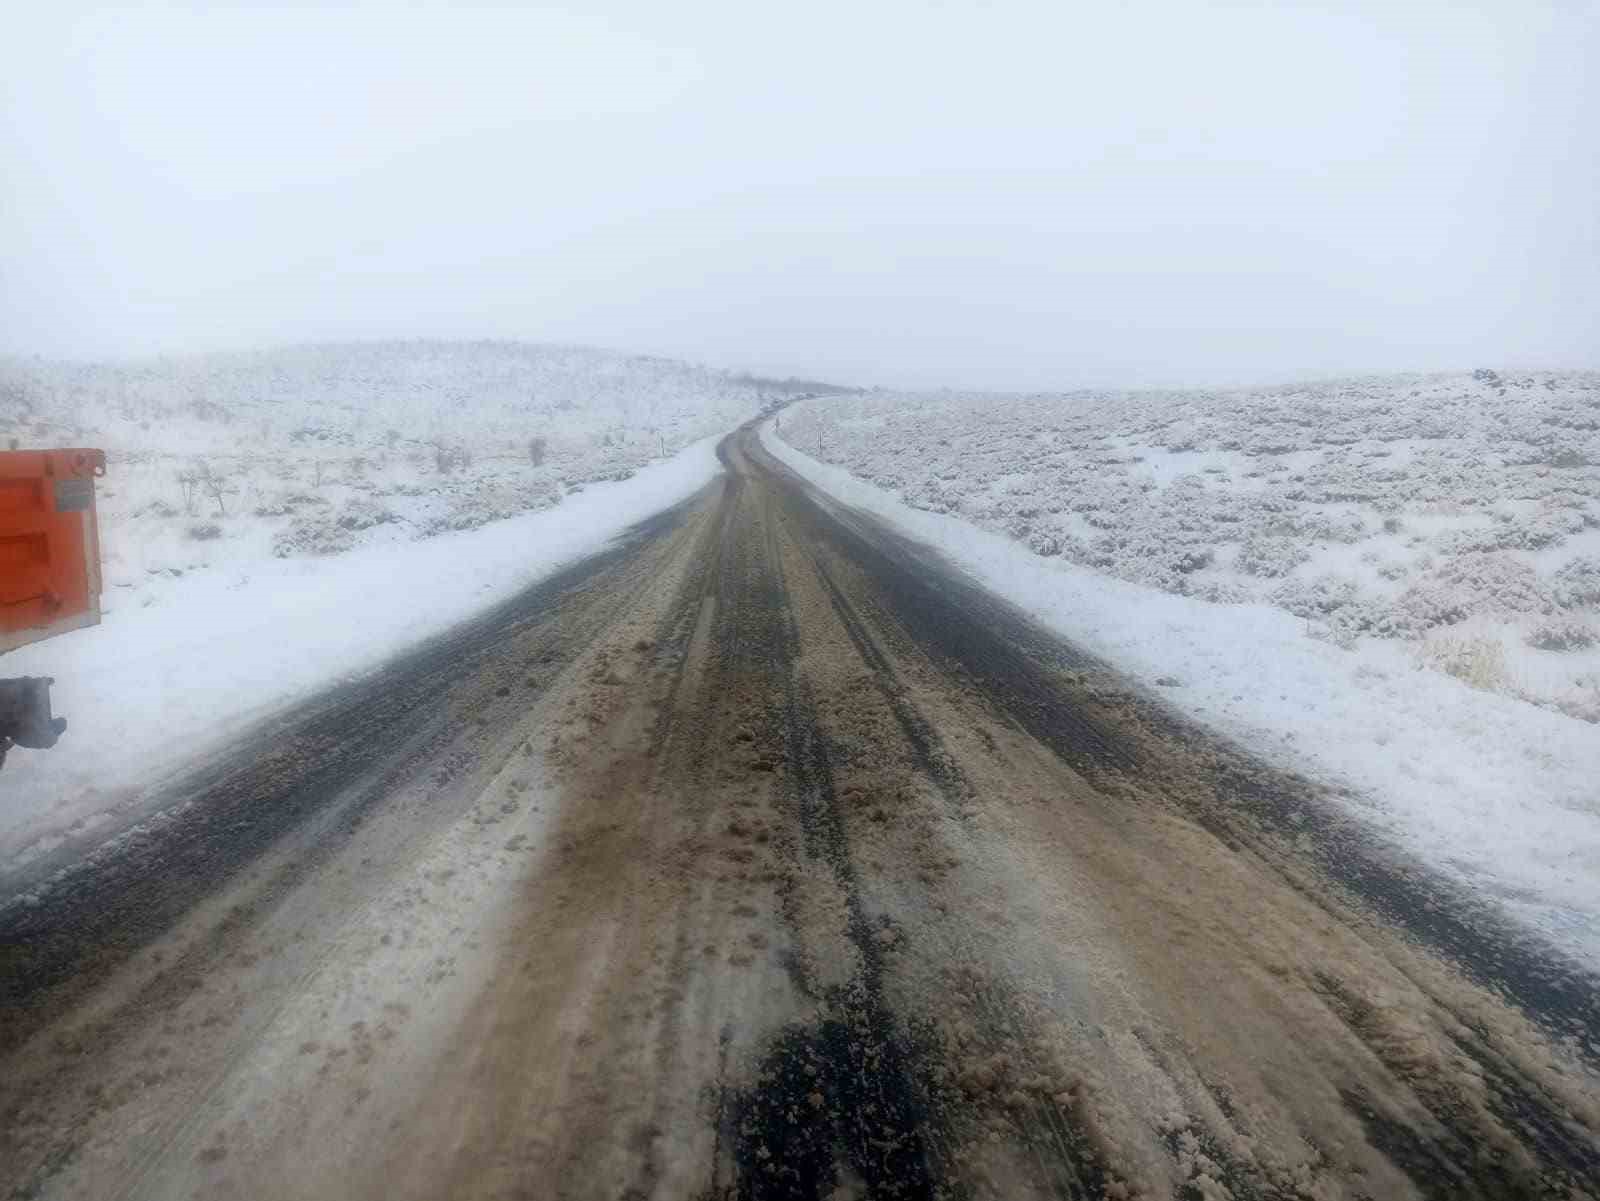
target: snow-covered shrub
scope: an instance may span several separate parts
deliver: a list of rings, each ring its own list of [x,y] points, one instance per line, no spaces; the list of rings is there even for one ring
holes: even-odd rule
[[[1183,581],[1183,592],[1187,596],[1217,604],[1236,604],[1245,603],[1252,599],[1250,593],[1238,585],[1226,580],[1213,578],[1201,579],[1190,578]]]
[[[1188,591],[1183,584],[1187,577],[1213,563],[1214,551],[1211,546],[1192,543],[1193,531],[1177,528],[1180,523],[1169,516],[1152,522],[1145,517],[1132,517],[1122,525],[1096,536],[1086,545],[1071,536],[1058,536],[1063,555],[1074,561],[1129,581],[1180,593]]]
[[[335,520],[339,527],[352,531],[360,531],[397,520],[396,515],[389,507],[366,497],[356,497],[348,501],[343,507]]]
[[[1544,510],[1530,516],[1516,516],[1509,514],[1497,514],[1493,522],[1486,526],[1444,532],[1435,541],[1435,546],[1444,554],[1460,554],[1501,550],[1537,550],[1561,544],[1567,536],[1585,529],[1585,515],[1582,510],[1550,503]]]
[[[1447,555],[1481,554],[1497,551],[1505,547],[1505,529],[1499,525],[1473,528],[1442,531],[1432,543],[1440,553]]]
[[[432,443],[434,469],[439,475],[446,475],[470,467],[473,458],[471,450],[463,443],[440,439]]]
[[[1543,538],[1548,530],[1549,540],[1538,545],[1557,545],[1569,535],[1581,533],[1589,524],[1588,517],[1581,499],[1572,497],[1552,497],[1547,501],[1544,510],[1528,521],[1529,531],[1527,545],[1532,545],[1533,538]]]
[[[1553,704],[1557,710],[1570,717],[1593,724],[1600,725],[1600,688],[1577,692],[1554,698]]]
[[[1326,618],[1328,622],[1353,635],[1365,635],[1380,638],[1413,639],[1421,638],[1431,626],[1415,614],[1381,598],[1366,597],[1352,602],[1336,609]]]
[[[961,492],[949,488],[943,480],[935,479],[909,483],[903,489],[902,498],[908,506],[937,513],[950,513],[959,502]]]
[[[1600,673],[1589,672],[1576,677],[1570,690],[1553,698],[1554,707],[1568,716],[1594,724],[1600,724]]]
[[[1455,624],[1477,615],[1521,616],[1549,614],[1555,607],[1553,594],[1530,565],[1503,552],[1467,554],[1443,560],[1422,579],[1412,584],[1395,602],[1395,609],[1421,629]]]
[[[1543,620],[1530,631],[1526,639],[1527,644],[1538,649],[1557,651],[1570,651],[1587,649],[1600,643],[1600,632],[1593,623],[1567,614],[1561,614]]]
[[[195,541],[212,541],[221,538],[224,532],[222,526],[215,522],[196,522],[189,525],[186,532],[188,538]]]
[[[1498,639],[1484,635],[1444,635],[1427,640],[1419,645],[1417,655],[1419,664],[1439,670],[1483,691],[1503,691],[1510,685],[1504,650]]]
[[[1316,640],[1326,642],[1343,650],[1352,650],[1357,644],[1359,632],[1344,623],[1309,620],[1305,630],[1308,636]]]
[[[1581,468],[1594,465],[1595,461],[1587,450],[1575,446],[1551,443],[1544,461],[1551,466],[1559,468]]]
[[[261,500],[252,510],[257,517],[274,517],[287,515],[305,507],[323,507],[331,503],[325,498],[312,493],[293,491],[286,491],[276,493]]]
[[[558,503],[562,495],[560,487],[548,477],[541,477],[483,485],[469,491],[453,494],[448,499],[445,511],[428,518],[421,526],[421,536],[428,537],[451,531],[473,529],[491,522],[546,508]]]
[[[1238,570],[1250,575],[1266,578],[1276,578],[1288,575],[1296,567],[1310,558],[1309,550],[1288,537],[1268,535],[1252,535],[1241,545],[1235,564]]]
[[[1215,549],[1210,546],[1190,546],[1179,548],[1175,553],[1172,565],[1174,570],[1180,574],[1187,575],[1210,566],[1215,562]]]
[[[576,484],[584,484],[602,482],[624,481],[633,477],[635,471],[630,467],[607,467],[593,472],[583,473],[573,477],[572,482]]]
[[[1285,514],[1275,519],[1263,533],[1269,536],[1289,537],[1304,541],[1352,543],[1366,537],[1369,531],[1359,516],[1352,514],[1332,514],[1314,511],[1300,514]]]
[[[1270,598],[1273,604],[1303,618],[1324,618],[1355,603],[1359,599],[1360,589],[1355,580],[1331,575],[1324,575],[1312,581],[1290,579],[1271,593]]]
[[[353,548],[356,544],[355,531],[340,525],[325,515],[316,514],[296,517],[289,526],[277,532],[273,538],[272,551],[275,557],[286,558],[304,554],[313,555],[327,555],[341,553]]]
[[[1571,608],[1600,606],[1600,556],[1584,555],[1575,558],[1555,572],[1553,579],[1554,592],[1559,603]]]

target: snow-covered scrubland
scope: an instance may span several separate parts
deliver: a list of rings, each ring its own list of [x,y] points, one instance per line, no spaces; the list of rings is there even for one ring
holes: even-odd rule
[[[1273,760],[1331,783],[1365,821],[1594,964],[1600,964],[1600,664],[1592,639],[1600,623],[1600,375],[1512,375],[1392,378],[1221,393],[1040,396],[866,395],[799,401],[763,432],[773,451],[833,495],[902,527],[1047,624],[1166,696],[1172,704]]]
[[[1175,594],[1221,604],[1265,603],[1302,619],[1306,633],[1348,647],[1368,638],[1401,644],[1417,666],[1591,722],[1600,722],[1600,375],[1592,373],[1480,373],[1474,375],[1382,378],[1222,392],[1014,396],[874,394],[799,404],[782,418],[790,444],[895,493],[911,507],[956,515],[1026,545],[1031,551]]]
[[[279,707],[469,616],[599,547],[630,525],[693,494],[717,474],[716,439],[792,386],[732,376],[664,360],[523,345],[409,343],[317,347],[106,366],[0,361],[0,445],[103,447],[110,467],[98,490],[105,589],[102,625],[23,648],[0,660],[4,675],[53,675],[55,706],[72,724],[58,749],[11,751],[0,777],[0,867],[21,865],[70,836],[132,810],[159,779]]]
[[[657,358],[631,357],[589,349],[504,343],[405,343],[325,345],[105,365],[0,359],[0,447],[98,446],[108,452],[110,468],[98,491],[108,611],[160,603],[174,581],[196,571],[237,568],[260,559],[332,555],[361,546],[415,540],[550,507],[596,481],[624,479],[643,466],[751,416],[786,386]]]

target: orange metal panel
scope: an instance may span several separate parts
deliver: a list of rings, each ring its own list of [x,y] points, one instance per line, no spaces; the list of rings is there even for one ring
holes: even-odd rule
[[[94,479],[105,471],[105,455],[99,450],[0,451],[0,652],[98,622],[101,590]]]

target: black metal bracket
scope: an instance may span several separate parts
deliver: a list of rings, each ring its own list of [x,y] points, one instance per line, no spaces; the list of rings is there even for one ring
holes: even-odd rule
[[[67,726],[66,720],[52,716],[49,689],[54,680],[50,677],[22,677],[10,679],[0,679],[0,766],[4,763],[5,753],[14,745],[35,749],[52,748]]]

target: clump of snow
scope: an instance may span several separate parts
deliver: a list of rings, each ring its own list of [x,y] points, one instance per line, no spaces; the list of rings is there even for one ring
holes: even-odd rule
[[[1513,698],[1568,714],[1592,713],[1590,678],[1600,671],[1600,648],[1564,635],[1600,618],[1600,374],[1478,370],[1470,375],[1402,376],[1228,391],[1027,395],[869,393],[801,402],[784,413],[780,431],[789,444],[887,490],[918,510],[957,515],[1016,541],[1034,553],[1212,604],[1268,604],[1305,622],[1307,632],[1345,649],[1371,639],[1418,642],[1471,622],[1491,626],[1507,660],[1500,686]],[[1439,668],[1426,654],[1411,659]]]
[[[1129,457],[1071,450],[1057,425],[1031,417],[1044,405],[1040,398],[933,398],[924,424],[910,419],[898,398],[875,396],[805,403],[762,432],[771,451],[834,497],[884,519],[929,545],[1043,623],[1132,676],[1160,688],[1166,701],[1266,758],[1329,783],[1363,821],[1593,965],[1600,964],[1600,742],[1589,722],[1600,720],[1600,670],[1571,668],[1593,652],[1536,650],[1511,637],[1528,605],[1527,576],[1474,561],[1455,568],[1435,550],[1406,554],[1405,539],[1471,517],[1471,509],[1398,498],[1429,493],[1348,480],[1341,487],[1367,488],[1402,517],[1387,529],[1381,512],[1361,513],[1373,531],[1358,543],[1313,547],[1313,557],[1289,576],[1261,579],[1208,567],[1156,587],[1113,577],[1141,575],[1135,563],[1113,556],[1096,566],[1033,554],[995,513],[1002,494],[1011,520],[1022,508],[1069,517],[1086,501],[1127,516],[1140,532],[1128,546],[1160,544],[1142,518],[1161,502],[1129,478],[1130,464],[1100,464],[1105,478],[1072,467],[1081,458]],[[1427,578],[1478,581],[1491,613],[1394,637],[1355,636],[1332,624],[1347,608],[1393,609],[1394,588],[1360,559],[1370,541],[1380,564],[1393,555]],[[1243,420],[1215,416],[1212,438],[1194,421],[1170,437],[1201,448],[1221,440],[1260,443],[1304,475],[1311,460],[1288,432],[1271,428],[1253,435]],[[1269,523],[1236,488],[1206,488],[1205,519],[1218,532]],[[1150,423],[1178,400],[1156,398],[1117,408],[1115,440],[1150,437]],[[865,465],[883,485],[818,461],[792,444],[815,447],[819,431],[829,454]],[[1061,421],[1082,433],[1113,420],[1075,401]],[[1194,582],[1212,573],[1243,594],[1237,603],[1216,604]],[[935,479],[949,507],[940,514],[902,502],[895,490],[926,498]],[[1402,414],[1408,428],[1441,429],[1438,415],[1419,405]],[[996,441],[1024,456],[1020,464],[989,457],[965,467],[963,455],[989,456]],[[879,415],[871,448],[848,433],[871,412]],[[1270,465],[1234,459],[1235,482]],[[1276,521],[1296,503],[1278,494],[1265,511]],[[1473,471],[1460,494],[1491,485],[1488,472]],[[1019,492],[1020,466],[1046,485]],[[1238,548],[1219,535],[1217,560],[1224,564]],[[1234,522],[1219,520],[1227,501],[1247,512]],[[1412,383],[1388,383],[1381,389],[1409,396]],[[1011,425],[1027,418],[1027,436],[1011,437]],[[1092,539],[1075,521],[1070,532],[1086,546]],[[1525,565],[1544,581],[1546,559]],[[1529,692],[1546,699],[1541,707],[1524,702]],[[1571,615],[1563,610],[1529,626]],[[1320,425],[1341,428],[1326,412]]]

